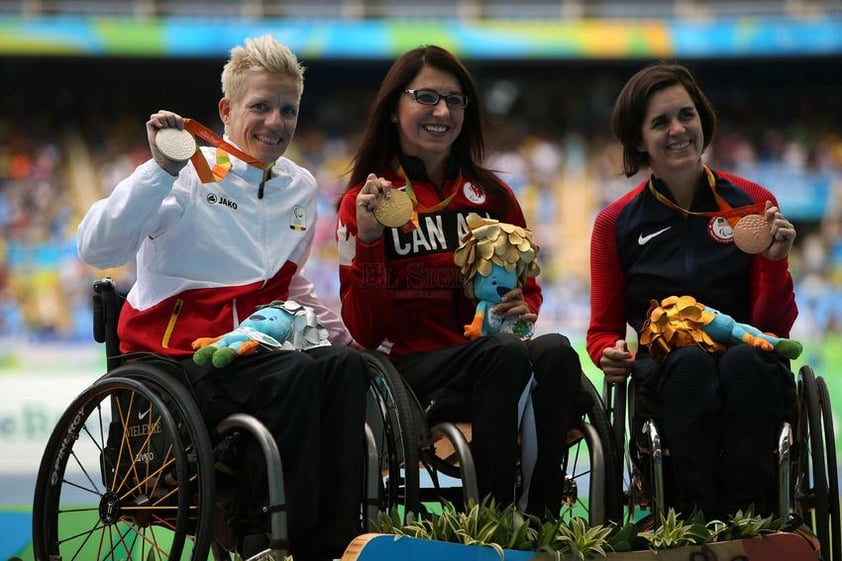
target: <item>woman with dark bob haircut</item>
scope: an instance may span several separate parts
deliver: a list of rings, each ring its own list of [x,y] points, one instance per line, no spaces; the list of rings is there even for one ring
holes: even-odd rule
[[[354,160],[348,188],[340,203],[337,229],[343,319],[355,340],[364,347],[384,350],[422,402],[430,425],[443,420],[473,422],[472,444],[481,496],[491,495],[500,506],[517,502],[521,509],[540,516],[559,514],[563,479],[561,468],[566,432],[574,418],[574,400],[581,385],[581,366],[577,355],[564,335],[518,336],[508,332],[482,335],[469,332],[477,303],[467,297],[453,256],[471,213],[526,228],[523,212],[510,187],[482,165],[484,150],[480,97],[474,80],[464,65],[445,49],[426,45],[407,52],[393,64],[376,95],[370,117]],[[520,397],[531,387],[533,372],[536,385],[532,395],[537,431],[537,460],[531,476],[523,474],[523,488],[516,491]],[[518,287],[505,293],[488,315],[533,325],[542,302],[541,288],[531,276]],[[397,190],[409,195],[418,218],[408,227],[386,227],[374,217],[379,197],[396,196]]]
[[[674,64],[653,65],[647,72],[640,72],[631,78],[616,100],[612,115],[612,129],[623,146],[624,172],[627,177],[631,177],[644,167],[648,167],[650,162],[648,152],[640,150],[642,124],[646,114],[649,99],[652,93],[669,85],[681,85],[688,94],[696,109],[702,130],[703,141],[702,152],[708,147],[715,133],[717,122],[716,114],[709,100],[699,87],[695,79],[688,69],[683,66]]]
[[[591,239],[591,319],[587,337],[588,354],[610,382],[623,383],[630,374],[638,385],[638,404],[655,404],[651,413],[660,417],[663,438],[671,453],[666,503],[687,516],[698,507],[709,517],[725,517],[753,504],[757,512],[772,513],[776,504],[776,459],[772,453],[795,386],[786,357],[742,343],[722,351],[694,345],[663,349],[641,343],[636,355],[629,352],[625,339],[627,323],[644,343],[652,301],[660,302],[671,296],[689,296],[740,321],[786,338],[798,313],[787,258],[796,236],[794,226],[783,216],[774,196],[764,187],[743,178],[707,167],[701,158],[715,131],[716,119],[713,108],[688,69],[678,64],[657,63],[640,70],[626,82],[613,107],[612,126],[623,147],[623,171],[629,178],[645,167],[650,171],[633,190],[598,212]],[[746,215],[755,219],[756,229],[747,242],[737,222]]]

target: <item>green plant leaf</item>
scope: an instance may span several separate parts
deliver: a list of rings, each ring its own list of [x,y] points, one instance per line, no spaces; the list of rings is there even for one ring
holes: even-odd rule
[[[631,551],[633,538],[637,536],[637,526],[633,523],[627,523],[622,526],[616,525],[607,539],[607,546],[612,550],[616,552],[624,552]]]

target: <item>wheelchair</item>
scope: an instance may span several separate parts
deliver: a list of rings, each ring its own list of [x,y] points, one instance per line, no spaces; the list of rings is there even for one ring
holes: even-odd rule
[[[268,548],[248,560],[283,559],[287,552],[287,531],[282,462],[273,436],[255,417],[239,413],[226,417],[216,428],[219,438],[213,438],[200,413],[190,385],[177,361],[148,353],[120,355],[116,327],[123,301],[110,278],[94,282],[94,339],[106,345],[106,373],[76,397],[60,417],[48,441],[37,476],[33,507],[33,546],[36,561],[68,559],[208,560],[229,560],[236,551],[238,536],[230,524],[226,508],[237,495],[237,445],[244,436],[253,437],[265,455],[268,477],[269,503],[263,510],[270,527]],[[361,506],[361,527],[370,531],[369,521],[375,518],[383,495],[376,477],[367,477],[363,491],[365,504]],[[371,430],[366,426],[367,458],[376,458]]]
[[[840,542],[840,504],[835,439],[829,392],[825,380],[816,375],[810,365],[803,365],[797,373],[795,418],[782,423],[776,453],[778,468],[778,499],[776,515],[786,527],[794,529],[805,524],[816,538],[819,558],[828,561],[842,560],[842,546]],[[625,457],[624,489],[623,493],[627,522],[634,522],[638,517],[635,511],[649,511],[655,526],[660,525],[665,503],[665,463],[669,462],[669,450],[662,438],[655,418],[639,414],[634,381],[629,380],[628,384],[604,384],[603,397],[615,435],[615,441],[628,448],[617,452]],[[627,421],[632,433],[626,432]]]
[[[385,493],[380,503],[382,511],[399,513],[405,523],[424,516],[446,501],[460,508],[470,502],[479,503],[480,499],[469,441],[470,423],[441,422],[429,427],[421,405],[411,389],[387,358],[378,352],[369,351],[366,355],[378,374],[370,396],[368,421],[374,432]],[[567,450],[562,467],[565,474],[561,518],[584,517],[593,525],[620,520],[622,516],[621,465],[610,421],[598,392],[583,373],[579,405],[581,416],[566,436]],[[580,485],[586,490],[586,496],[580,496]]]

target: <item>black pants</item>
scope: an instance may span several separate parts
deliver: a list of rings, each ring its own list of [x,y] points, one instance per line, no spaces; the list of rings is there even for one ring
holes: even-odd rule
[[[714,355],[694,346],[677,348],[670,352],[660,365],[648,357],[638,359],[634,368],[635,379],[641,384],[645,403],[647,394],[654,397],[662,410],[654,416],[659,418],[664,441],[670,452],[671,475],[675,495],[667,497],[667,504],[687,516],[695,508],[701,509],[708,518],[723,518],[753,504],[756,513],[771,514],[776,506],[777,486],[776,449],[779,432],[784,420],[792,418],[790,410],[795,401],[793,376],[782,358],[774,353],[759,350],[749,345],[735,345],[721,355]]]
[[[305,351],[275,351],[239,358],[227,368],[200,367],[189,361],[185,363],[205,420],[211,429],[226,416],[235,412],[249,413],[265,424],[278,443],[282,461],[291,551],[297,560],[330,559],[340,556],[346,545],[360,532],[367,368],[360,354],[348,347],[321,347]],[[244,459],[248,490],[248,514],[257,513],[269,500],[264,456],[256,443],[249,440]],[[268,516],[256,516],[254,523],[266,530]]]
[[[581,386],[581,367],[578,356],[566,337],[557,334],[543,335],[525,344],[512,334],[496,334],[450,348],[400,357],[394,360],[395,366],[408,382],[427,411],[428,424],[444,421],[470,421],[472,425],[471,449],[475,460],[480,494],[493,496],[498,505],[506,506],[515,502],[518,450],[518,400],[533,371],[538,382],[533,394],[539,452],[532,479],[527,511],[543,517],[547,510],[558,516],[563,482],[561,467],[567,431],[575,417],[575,400]]]

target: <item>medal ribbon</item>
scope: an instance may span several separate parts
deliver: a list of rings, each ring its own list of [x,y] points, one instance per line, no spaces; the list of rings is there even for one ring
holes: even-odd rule
[[[727,203],[717,191],[715,177],[712,171],[707,166],[703,166],[705,171],[709,188],[711,189],[719,210],[715,211],[696,212],[685,209],[679,206],[656,189],[651,178],[648,184],[649,190],[658,201],[672,209],[687,215],[715,217],[713,216],[722,216],[733,229],[741,218],[750,214],[755,214],[764,215],[765,211],[765,202],[754,203],[754,204],[736,208]]]
[[[200,150],[197,150],[191,158],[193,164],[202,183],[220,182],[230,170],[231,166],[229,153],[234,155],[248,164],[263,170],[271,169],[275,162],[262,162],[243,152],[233,145],[229,143],[209,128],[193,119],[185,118],[183,121],[184,129],[217,148],[216,161],[212,171]]]
[[[427,207],[420,204],[414,192],[411,181],[401,165],[398,162],[396,170],[397,175],[405,180],[405,190],[411,201],[413,206],[413,212],[410,221],[400,229],[405,233],[413,230],[418,227],[418,215],[438,212],[448,206],[456,195],[462,182],[462,178],[461,171],[458,175],[454,184],[454,190],[449,196],[435,205]]]

